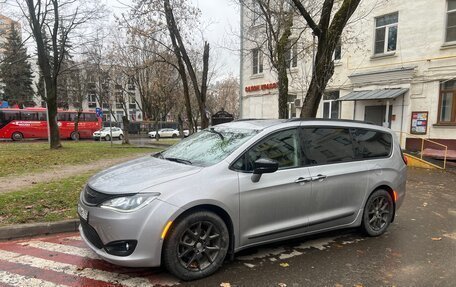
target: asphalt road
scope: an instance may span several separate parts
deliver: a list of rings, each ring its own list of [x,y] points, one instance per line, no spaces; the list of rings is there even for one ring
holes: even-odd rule
[[[127,269],[111,265],[98,259],[84,245],[77,234],[66,234],[42,238],[0,243],[0,286],[154,286],[169,286],[173,285],[194,286],[342,286],[456,286],[456,174],[414,169],[410,169],[406,199],[394,222],[383,236],[375,238],[366,237],[357,230],[343,230],[247,250],[237,255],[234,261],[225,263],[219,272],[210,277],[198,281],[183,283],[159,268],[151,269]]]

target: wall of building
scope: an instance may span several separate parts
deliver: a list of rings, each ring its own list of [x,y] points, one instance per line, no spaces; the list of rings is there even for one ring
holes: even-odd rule
[[[391,122],[391,128],[404,138],[402,143],[405,147],[405,137],[414,138],[427,138],[456,140],[456,126],[448,126],[438,125],[440,82],[456,78],[456,42],[445,43],[447,10],[447,0],[420,0],[410,1],[392,0],[386,1],[364,0],[352,18],[351,23],[345,30],[343,37],[341,60],[335,62],[335,72],[327,87],[328,91],[340,90],[340,98],[354,91],[380,89],[407,88],[409,92],[389,102],[393,105],[392,113],[396,117]],[[380,16],[398,12],[398,27],[396,51],[382,55],[374,55],[375,18]],[[273,102],[277,97],[277,90],[269,90],[266,101],[259,98],[250,101],[251,95],[244,91],[243,98],[243,117],[266,117],[263,115],[277,115],[277,102]],[[311,53],[308,51],[300,56],[297,67],[290,71],[290,92],[302,97],[305,93],[311,70]],[[384,105],[386,100],[375,101],[343,101],[340,110],[340,118],[353,119],[356,104],[356,120],[364,120],[365,107],[372,105]],[[247,54],[244,58],[243,82],[245,86],[274,82],[277,78],[274,73],[266,69],[261,78],[251,78],[251,58]],[[426,135],[410,135],[412,112],[428,111],[428,126]],[[311,36],[304,36],[300,41],[300,47],[311,42]],[[323,103],[321,101],[317,116],[323,117]],[[245,41],[244,46],[249,48],[249,42]],[[249,22],[247,17],[244,21]]]

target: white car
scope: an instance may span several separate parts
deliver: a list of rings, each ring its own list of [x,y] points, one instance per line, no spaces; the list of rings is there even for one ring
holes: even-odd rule
[[[149,137],[152,138],[162,138],[160,137],[167,138],[175,138],[179,137],[179,130],[170,128],[163,128],[165,129],[160,129],[158,132],[158,137],[156,131],[152,131],[148,133]],[[188,136],[189,134],[188,130],[184,130],[184,136]]]
[[[119,138],[121,141],[124,137],[123,130],[117,127],[113,127],[110,129],[109,127],[105,127],[93,133],[93,139],[95,140],[99,140],[103,139],[107,141],[110,141],[111,139],[111,130],[112,132],[112,138]]]

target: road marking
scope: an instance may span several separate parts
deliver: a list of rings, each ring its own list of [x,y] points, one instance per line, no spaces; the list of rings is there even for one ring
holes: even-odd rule
[[[28,278],[28,277],[5,271],[0,271],[0,282],[3,283],[8,284],[8,286],[16,286],[21,287],[26,286],[35,287],[33,286],[46,287],[60,287],[58,286],[64,287],[68,285],[57,284],[47,281],[35,278]]]
[[[99,259],[99,257],[92,251],[86,248],[75,247],[62,244],[48,242],[40,241],[27,241],[29,242],[24,242],[18,243],[24,246],[31,246],[37,248],[48,250],[48,251],[59,252],[71,255],[81,256],[93,259]]]
[[[22,255],[18,253],[0,250],[0,259],[13,263],[23,264],[31,267],[63,273],[68,275],[79,276],[94,280],[107,282],[113,284],[119,284],[125,286],[151,286],[152,282],[147,278],[136,277],[110,272],[89,268],[81,269],[74,265],[48,260],[27,255]],[[166,280],[159,280],[161,285]],[[167,283],[175,284],[178,282],[168,282]]]

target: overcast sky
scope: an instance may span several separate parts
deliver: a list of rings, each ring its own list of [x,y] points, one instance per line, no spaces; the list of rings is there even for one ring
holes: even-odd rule
[[[212,48],[212,56],[216,58],[217,64],[221,69],[220,77],[231,74],[237,77],[239,76],[239,20],[239,9],[234,0],[193,0],[196,6],[200,9],[203,23],[208,24],[207,31],[205,35],[210,43]]]

